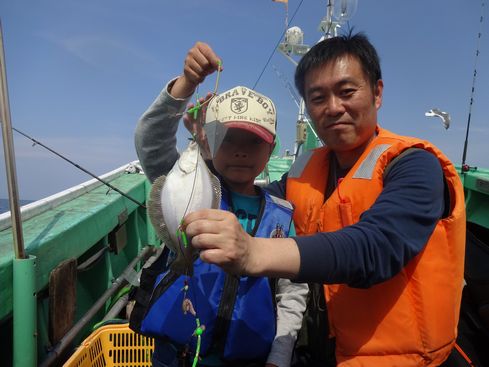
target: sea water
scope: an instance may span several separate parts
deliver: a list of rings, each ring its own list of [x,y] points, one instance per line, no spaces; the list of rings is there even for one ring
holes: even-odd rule
[[[9,211],[9,200],[7,199],[0,199],[0,214],[5,212]],[[20,206],[22,206],[30,203],[34,200],[20,200]]]

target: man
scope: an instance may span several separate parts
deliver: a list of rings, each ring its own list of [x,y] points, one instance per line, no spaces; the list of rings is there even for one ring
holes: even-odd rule
[[[201,259],[221,266],[228,271],[241,274],[288,277],[297,281],[323,283],[331,335],[336,338],[336,359],[339,366],[438,366],[446,360],[454,346],[462,291],[465,236],[465,218],[463,189],[453,165],[436,147],[426,141],[397,135],[381,128],[377,120],[377,112],[382,102],[383,83],[377,53],[365,36],[359,34],[332,38],[319,43],[304,56],[297,67],[295,80],[319,136],[327,146],[307,153],[297,159],[288,175],[268,188],[276,195],[281,194],[295,205],[294,220],[299,237],[284,239],[251,238],[242,230],[234,217],[223,211],[207,210],[190,213],[184,223],[193,245],[201,250]]]

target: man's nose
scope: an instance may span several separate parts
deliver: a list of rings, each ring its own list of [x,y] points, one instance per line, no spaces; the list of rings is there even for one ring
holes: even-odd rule
[[[327,100],[326,105],[326,113],[331,116],[336,116],[345,112],[345,109],[342,101],[340,97],[334,96],[332,96]]]

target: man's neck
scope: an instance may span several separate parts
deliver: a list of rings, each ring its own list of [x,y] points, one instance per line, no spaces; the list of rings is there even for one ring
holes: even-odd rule
[[[336,152],[338,151],[333,152],[336,158],[339,168],[343,170],[348,170],[355,165],[355,164],[359,158],[362,154],[366,147],[364,147],[360,150],[344,152]]]
[[[374,134],[369,140],[358,147],[352,150],[344,151],[333,151],[339,166],[342,170],[348,170],[354,166],[358,160],[370,143],[375,137],[378,134]]]

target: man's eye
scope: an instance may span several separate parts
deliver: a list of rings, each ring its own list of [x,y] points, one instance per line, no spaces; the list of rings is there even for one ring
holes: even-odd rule
[[[349,88],[341,90],[341,95],[345,97],[352,96],[355,91],[356,90],[352,88]]]
[[[313,103],[319,103],[323,101],[324,99],[325,98],[321,95],[310,96],[310,101]]]

